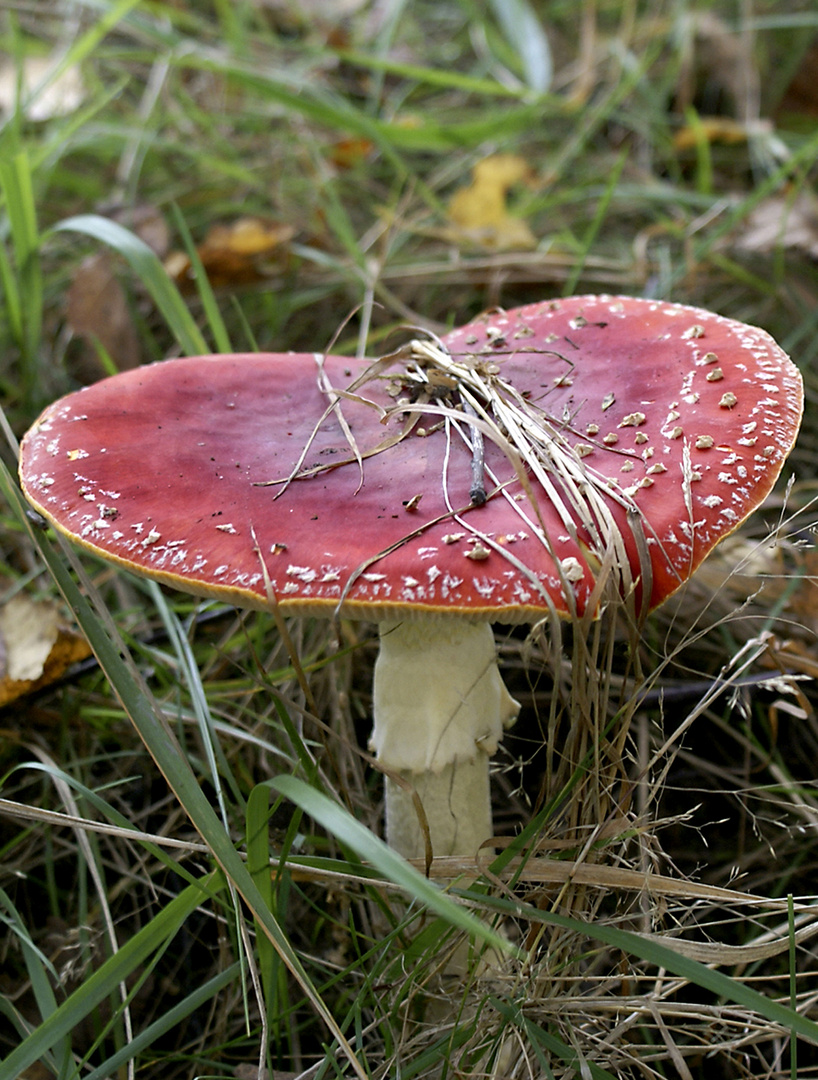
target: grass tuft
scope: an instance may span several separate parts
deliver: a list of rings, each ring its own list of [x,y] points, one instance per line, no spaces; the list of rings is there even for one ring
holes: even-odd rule
[[[720,1080],[818,1076],[816,693],[815,417],[818,307],[814,77],[816,15],[797,2],[744,4],[419,1],[413,4],[112,2],[65,5],[11,0],[0,13],[0,390],[3,411],[0,612],[17,593],[59,602],[96,654],[4,701],[0,745],[0,1080],[125,1076],[481,1077]],[[29,518],[14,477],[16,442],[46,403],[105,366],[234,349],[384,354],[401,326],[440,332],[486,309],[582,292],[631,293],[702,305],[767,329],[795,356],[807,383],[806,423],[781,487],[758,516],[720,547],[686,589],[633,635],[614,610],[587,627],[550,621],[499,640],[503,676],[524,710],[498,757],[494,782],[497,855],[479,868],[437,859],[426,878],[379,841],[381,784],[366,758],[375,634],[361,625],[276,621],[167,593],[63,548]],[[502,233],[464,233],[448,209],[485,157],[514,154],[526,166],[501,203],[532,243],[504,246]],[[462,980],[446,974],[447,956],[468,956]],[[238,250],[237,234],[270,241]],[[5,630],[3,664],[18,640]]]

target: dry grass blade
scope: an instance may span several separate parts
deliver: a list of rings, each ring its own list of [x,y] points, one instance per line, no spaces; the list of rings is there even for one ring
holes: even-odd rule
[[[334,413],[354,456],[304,470],[303,466],[311,441],[306,442],[289,476],[280,483],[279,497],[290,483],[357,461],[362,480],[364,459],[390,450],[416,428],[420,415],[440,416],[445,426],[452,425],[473,453],[473,490],[482,492],[481,480],[485,467],[477,440],[488,439],[502,451],[529,497],[527,507],[510,501],[515,512],[549,552],[562,583],[567,604],[572,605],[573,562],[557,558],[530,485],[535,482],[557,510],[566,533],[581,546],[594,570],[594,591],[587,618],[591,621],[605,603],[630,604],[630,619],[635,625],[645,613],[632,609],[635,585],[620,528],[610,511],[611,500],[626,508],[642,561],[640,580],[651,583],[651,567],[644,538],[649,530],[629,492],[614,490],[609,481],[588,465],[567,442],[568,421],[557,421],[528,403],[511,384],[501,378],[495,365],[463,362],[452,358],[441,342],[415,339],[405,346],[372,362],[343,390],[328,385],[319,357],[319,387],[330,400],[313,433]],[[362,450],[339,408],[341,397],[372,408],[384,422],[397,416],[405,418],[400,432]],[[367,383],[386,379],[394,397],[403,390],[409,394],[390,410],[360,392]],[[473,526],[460,520],[461,524],[520,568],[521,563]],[[531,573],[530,580],[548,606],[543,587]],[[502,494],[503,485],[486,469],[495,484],[495,494]],[[440,479],[454,516],[444,476]],[[590,542],[580,539],[580,534],[590,536]]]
[[[78,814],[64,813],[26,805],[7,799],[0,799],[0,814],[26,821],[85,830],[91,832],[115,837],[124,840],[133,840],[179,850],[180,852],[206,854],[210,851],[207,845],[162,835],[88,819]]]
[[[464,406],[464,421],[498,446],[514,464],[519,477],[521,463],[527,484],[529,475],[541,488],[557,511],[568,535],[577,543],[580,529],[591,538],[591,549],[586,551],[596,570],[596,595],[589,608],[595,614],[604,601],[618,603],[623,597],[627,603],[635,590],[621,530],[608,509],[612,500],[626,508],[635,533],[643,537],[648,526],[643,525],[640,510],[627,493],[613,489],[608,479],[597,472],[568,444],[566,435],[571,432],[569,419],[556,420],[529,403],[514,387],[500,376],[498,366],[489,362],[464,362],[453,359],[443,347],[424,341],[412,341],[408,347],[409,354],[422,368],[428,381],[428,371],[444,373],[454,382]],[[540,518],[534,532],[553,556],[550,540]],[[650,560],[645,557],[642,576],[644,581],[650,578]],[[563,592],[570,599],[570,577],[563,577]],[[571,572],[554,559],[561,575]],[[536,515],[537,501],[529,499]],[[485,427],[477,423],[477,416],[483,419]],[[512,456],[508,450],[510,445],[517,453]]]
[[[497,857],[433,862],[428,875],[440,886],[463,874],[465,905],[499,918],[528,959],[465,987],[445,1022],[433,1010],[447,996],[433,976],[453,942],[443,926],[398,904],[395,887],[340,848],[334,833],[258,791],[270,774],[303,770],[377,833],[380,783],[361,747],[371,708],[372,631],[363,624],[244,616],[166,595],[183,632],[171,643],[155,600],[129,579],[89,565],[110,641],[123,629],[141,679],[135,702],[155,696],[168,749],[175,736],[205,800],[222,784],[230,848],[264,887],[264,900],[318,992],[311,1003],[278,959],[248,940],[224,889],[193,896],[170,948],[164,940],[112,983],[92,1021],[71,1023],[62,1059],[48,1038],[50,1006],[92,981],[105,931],[98,895],[104,895],[122,951],[176,912],[181,880],[208,883],[213,847],[200,844],[180,803],[138,741],[115,688],[89,663],[6,707],[0,720],[3,919],[14,919],[3,956],[0,1074],[23,1040],[55,1077],[82,1068],[90,1080],[129,1075],[260,1077],[331,1076],[352,1068],[320,1017],[325,1007],[371,1077],[460,1075],[505,1080],[807,1080],[818,1075],[816,1047],[782,1017],[668,970],[635,949],[606,947],[590,933],[547,925],[538,915],[571,915],[582,928],[624,929],[693,953],[735,984],[811,1019],[818,1015],[815,937],[818,583],[814,466],[818,451],[818,280],[815,273],[815,17],[804,3],[700,4],[536,4],[554,54],[549,93],[533,94],[521,46],[491,4],[326,2],[49,4],[47,0],[9,0],[0,15],[6,100],[0,131],[0,391],[8,452],[46,404],[77,385],[85,352],[65,321],[65,291],[105,322],[83,263],[113,243],[131,361],[148,363],[184,353],[306,353],[313,405],[292,457],[253,475],[277,492],[345,465],[350,489],[398,454],[448,454],[415,516],[409,480],[386,511],[411,546],[414,526],[445,511],[439,533],[456,532],[546,605],[538,625],[496,633],[502,673],[523,709],[493,773]],[[452,344],[451,327],[478,311],[477,331],[521,305],[589,293],[621,293],[704,306],[770,331],[805,372],[809,405],[791,469],[803,478],[720,547],[670,605],[646,616],[660,541],[624,492],[640,464],[612,491],[593,471],[603,452],[573,406],[586,392],[558,390],[552,376],[581,374],[545,349],[528,397],[503,381],[515,345],[487,340],[480,364]],[[452,231],[448,208],[487,154],[514,155],[524,166],[504,205],[537,249],[500,251]],[[293,239],[243,260],[255,280],[197,265],[178,296],[168,253],[255,220]],[[82,77],[85,98],[36,121],[16,97],[29,69],[50,54]],[[55,595],[18,515],[4,510],[0,602],[21,591]],[[587,602],[568,619],[545,599],[528,555],[556,565],[569,602],[578,566],[560,564],[561,535],[584,535]],[[198,669],[219,749],[219,773],[202,765],[202,737],[185,671],[184,639]],[[683,530],[695,526],[697,451],[691,440],[678,472]],[[480,439],[489,511],[501,509],[526,542],[480,529]],[[30,745],[61,765],[79,806],[70,812]],[[36,984],[31,945],[61,974]],[[118,983],[127,982],[134,1037],[125,1034]],[[257,949],[263,1002],[242,954]],[[377,570],[387,543],[351,576]],[[612,367],[598,396],[621,392]],[[106,366],[124,363],[107,338]]]
[[[326,395],[330,402],[331,408],[352,450],[359,469],[359,483],[357,491],[364,483],[363,461],[360,450],[351,429],[344,416],[340,403],[342,398],[347,398],[361,403],[365,400],[347,391],[340,391],[332,387],[324,363],[324,357],[319,355],[316,359],[318,366],[318,386],[322,393]]]
[[[329,398],[329,403],[314,427],[312,437],[306,441],[289,475],[283,478],[256,482],[256,486],[281,486],[274,498],[279,498],[294,480],[309,478],[354,462],[358,464],[362,484],[364,459],[377,455],[396,445],[408,435],[417,422],[417,417],[408,420],[403,430],[397,434],[386,438],[373,447],[363,451],[359,447],[350,427],[343,414],[340,403],[343,398],[375,410],[381,422],[389,413],[378,403],[354,392],[358,387],[363,385],[383,369],[385,358],[374,362],[348,388],[340,389],[332,386],[325,371],[323,354],[315,354],[317,369],[317,384],[322,393]],[[303,464],[317,432],[331,415],[335,416],[353,453],[350,458],[341,458],[328,464],[303,469]]]

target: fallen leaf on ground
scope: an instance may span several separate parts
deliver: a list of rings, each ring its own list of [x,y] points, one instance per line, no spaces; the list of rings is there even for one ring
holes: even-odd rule
[[[89,383],[109,373],[100,356],[100,348],[120,371],[138,366],[142,358],[138,334],[132,318],[126,295],[115,273],[115,259],[106,251],[86,258],[75,271],[66,299],[66,319],[72,330],[83,342],[82,350],[71,362],[72,373],[80,382]]]
[[[786,581],[782,552],[778,546],[759,543],[739,533],[729,537],[712,554],[696,572],[694,582],[712,595],[726,593],[737,607],[758,591],[763,582],[768,590],[774,586],[770,583]]]
[[[516,184],[532,181],[533,173],[527,162],[520,156],[509,154],[498,154],[482,159],[473,169],[471,183],[455,192],[449,204],[448,213],[452,225],[451,236],[457,243],[469,243],[497,250],[527,250],[536,247],[537,242],[525,221],[509,213],[507,206],[508,191]]]
[[[679,20],[681,63],[676,84],[673,105],[674,111],[683,112],[692,106],[705,115],[741,116],[743,104],[757,92],[758,69],[753,57],[750,37],[746,34],[737,34],[729,21],[710,11],[691,11]]]
[[[61,677],[70,666],[92,654],[86,641],[79,633],[68,626],[58,605],[50,601],[35,601],[20,593],[13,597],[0,608],[0,708],[33,690],[43,688]]]
[[[211,228],[197,251],[211,284],[217,287],[226,287],[258,282],[280,272],[286,264],[289,243],[296,231],[292,226],[256,217],[243,217],[229,225],[217,224]],[[182,286],[192,286],[192,267],[187,255],[181,252],[172,252],[165,261],[166,271]]]
[[[685,125],[676,132],[673,139],[673,146],[676,151],[683,151],[695,148],[701,138],[710,143],[738,144],[747,141],[747,129],[745,125],[728,117],[703,117],[695,124]]]
[[[375,148],[372,141],[364,137],[350,137],[335,141],[329,149],[329,159],[338,169],[349,169],[369,159]]]
[[[818,38],[804,53],[800,64],[782,97],[776,110],[776,116],[791,116],[818,117],[818,79],[815,74],[818,70]]]
[[[78,65],[70,66],[29,100],[29,95],[55,70],[60,58],[48,57],[25,57],[20,65],[12,61],[7,61],[0,66],[0,110],[11,114],[18,105],[18,89],[25,116],[32,121],[43,121],[70,114],[81,105],[87,94]]]
[[[742,251],[767,253],[780,247],[803,252],[818,260],[818,198],[810,190],[802,189],[795,198],[779,195],[773,196],[759,203],[749,215],[742,231],[735,241],[733,246]]]

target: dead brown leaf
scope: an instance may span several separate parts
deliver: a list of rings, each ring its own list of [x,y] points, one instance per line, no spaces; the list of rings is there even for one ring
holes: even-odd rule
[[[743,34],[737,34],[729,22],[711,11],[694,11],[681,21],[682,43],[682,61],[676,88],[674,105],[675,111],[684,112],[692,106],[705,115],[733,116],[749,119],[757,118],[751,108],[758,95],[758,71],[753,55],[750,36]]]
[[[783,194],[773,196],[759,203],[749,215],[742,231],[735,241],[735,248],[746,252],[767,253],[778,248],[800,251],[818,260],[818,198],[811,190],[803,189],[793,198]]]
[[[776,116],[799,116],[814,117],[818,116],[818,79],[815,74],[818,70],[818,38],[806,51],[796,72],[785,91],[776,111]]]
[[[296,231],[294,227],[277,221],[255,217],[243,217],[229,225],[217,224],[211,228],[197,251],[210,282],[215,287],[233,287],[262,281],[281,272],[285,268],[289,253],[288,245]],[[192,287],[192,270],[188,256],[181,252],[172,252],[164,262],[168,273],[183,287]]]
[[[329,149],[329,159],[338,169],[349,169],[368,160],[374,152],[375,146],[372,141],[364,137],[348,137],[336,141]]]
[[[0,678],[0,708],[26,694],[47,686],[61,677],[70,666],[91,655],[90,647],[84,638],[67,624],[58,605],[51,601],[34,601],[22,593],[13,597],[0,607],[0,641],[2,645],[2,674]]]
[[[729,145],[747,142],[747,129],[745,125],[728,117],[702,117],[698,123],[684,126],[677,131],[673,139],[673,147],[678,152],[694,149],[702,137],[709,143],[724,143]]]
[[[508,213],[507,202],[509,190],[516,184],[533,182],[533,172],[524,158],[512,154],[496,154],[488,157],[477,163],[473,170],[471,183],[455,192],[449,204],[448,213],[452,226],[451,237],[455,242],[476,245],[495,250],[529,250],[535,248],[537,242],[525,221]]]
[[[138,333],[133,322],[125,293],[115,273],[115,259],[109,252],[102,252],[86,258],[76,270],[66,298],[66,318],[75,335],[82,339],[83,347],[79,355],[72,362],[72,372],[79,381],[86,383],[92,382],[108,373],[100,358],[100,347],[109,356],[119,371],[137,367],[142,359]]]

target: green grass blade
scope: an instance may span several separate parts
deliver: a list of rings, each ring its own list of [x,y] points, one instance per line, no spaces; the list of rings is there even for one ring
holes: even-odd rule
[[[184,247],[190,261],[196,287],[211,333],[217,351],[223,353],[233,352],[229,335],[212,287],[184,218],[176,205],[173,205],[173,216],[176,227],[183,241]]]
[[[0,918],[0,924],[5,923],[20,945],[39,1015],[44,1020],[51,1016],[57,1009],[57,1003],[52,984],[59,983],[59,978],[53,966],[31,939],[13,903],[4,890],[0,889],[0,908],[4,908],[8,915]],[[71,1058],[71,1046],[67,1037],[63,1037],[49,1048],[49,1057],[56,1058],[50,1063],[60,1075],[65,1075]]]
[[[241,84],[284,108],[332,130],[365,136],[375,143],[402,177],[412,172],[400,156],[400,151],[439,152],[477,146],[482,142],[494,139],[506,141],[514,135],[531,130],[534,125],[542,124],[545,108],[552,109],[560,116],[566,112],[566,105],[556,97],[547,97],[534,104],[525,102],[481,112],[466,120],[438,121],[431,112],[424,113],[417,125],[404,125],[399,117],[393,120],[373,117],[341,98],[324,93],[308,83],[287,83],[279,71],[275,76],[245,66],[228,58],[217,69],[211,60],[190,53],[179,58],[179,65],[198,70],[228,72]]]
[[[63,220],[54,227],[54,231],[77,232],[107,244],[124,257],[150,294],[186,355],[201,355],[210,353],[209,346],[196,324],[184,300],[153,250],[143,241],[121,225],[104,217],[89,214],[76,216]]]
[[[80,987],[61,1005],[47,1016],[34,1032],[9,1054],[0,1064],[0,1080],[18,1080],[22,1073],[65,1038],[100,1004],[141,965],[179,931],[183,923],[212,891],[218,876],[214,874],[199,886],[189,886],[166,906],[160,914],[123,944],[119,950],[96,971],[85,979]]]
[[[7,321],[12,338],[18,342],[23,342],[23,321],[22,300],[19,285],[5,244],[0,243],[0,286],[2,286]]]
[[[36,761],[29,761],[17,767],[20,771],[45,773],[53,781],[60,781],[75,791],[106,820],[120,828],[135,833],[134,842],[143,844],[145,850],[155,859],[189,884],[194,884],[196,880],[185,867],[168,851],[160,845],[139,835],[133,824],[97,793],[70,774],[53,766]],[[10,776],[17,770],[11,770]]]
[[[224,826],[228,827],[229,818],[222,780],[233,781],[232,774],[217,737],[206,694],[190,643],[177,616],[172,610],[163,592],[156,582],[149,580],[145,584],[149,595],[159,613],[174,651],[182,681],[186,685],[197,724],[209,774]],[[242,799],[238,784],[231,782],[233,796],[240,806]]]
[[[0,908],[4,908],[8,914],[0,918],[19,942],[22,949],[35,958],[43,971],[47,971],[55,981],[58,977],[53,965],[31,939],[14,905],[5,890],[0,889]],[[50,1004],[54,1004],[53,994]]]
[[[636,956],[654,966],[664,969],[713,994],[717,997],[745,1007],[773,1022],[818,1045],[818,1024],[785,1005],[762,994],[738,979],[734,979],[713,967],[692,959],[660,941],[636,933],[597,923],[588,923],[553,912],[542,912],[528,905],[515,905],[507,901],[464,891],[461,895],[479,899],[486,905],[553,926],[557,926],[618,949],[627,954]]]
[[[384,877],[400,886],[412,897],[429,908],[451,925],[504,952],[513,953],[517,951],[511,943],[457,903],[360,823],[342,806],[300,779],[292,776],[279,776],[270,781],[271,787],[293,802],[362,858],[376,867]]]
[[[26,152],[18,152],[10,160],[0,161],[0,181],[5,199],[9,222],[18,268],[21,273],[25,273],[30,261],[38,252],[39,240],[32,177]]]
[[[416,82],[421,85],[433,86],[445,90],[456,90],[470,94],[477,94],[485,97],[520,98],[524,92],[493,80],[466,75],[458,71],[433,68],[399,61],[387,56],[379,56],[366,54],[352,50],[336,50],[335,56],[346,63]]]
[[[246,816],[246,838],[247,868],[268,910],[273,911],[273,889],[270,859],[269,817],[270,811],[270,790],[266,784],[259,784],[252,789],[247,801]],[[258,962],[265,1002],[268,1014],[275,1000],[276,962],[277,958],[273,946],[257,924],[257,940]]]
[[[787,896],[788,908],[789,948],[788,952],[790,983],[790,1008],[795,1012],[797,1005],[798,994],[797,987],[797,951],[795,927],[794,899],[791,893]],[[798,1053],[797,1040],[792,1038],[790,1046],[790,1062],[791,1080],[797,1080],[798,1072]]]
[[[746,197],[736,204],[713,225],[702,239],[694,238],[693,257],[697,262],[704,262],[723,239],[746,221],[753,210],[781,189],[793,175],[798,175],[799,171],[810,167],[818,155],[818,134],[811,134],[781,165],[758,183],[754,185]],[[681,264],[672,281],[681,279],[687,271]]]
[[[607,1070],[586,1059],[581,1059],[575,1049],[534,1023],[524,1015],[518,1007],[492,996],[490,1000],[499,1013],[510,1023],[525,1033],[535,1051],[541,1047],[570,1067],[576,1069],[576,1075],[585,1080],[616,1080],[615,1076]],[[553,1075],[545,1059],[541,1057],[541,1063],[548,1071],[545,1075]]]
[[[118,1050],[99,1066],[88,1073],[83,1073],[82,1080],[107,1080],[116,1075],[117,1071],[171,1030],[196,1010],[209,1001],[239,977],[241,965],[237,962],[231,965],[185,997],[185,998],[142,1031],[136,1034],[129,1043]]]
[[[528,0],[491,0],[491,6],[507,40],[519,58],[528,88],[538,94],[546,92],[550,87],[553,75],[553,60],[548,39],[537,15]]]
[[[41,93],[64,74],[70,68],[80,64],[91,56],[109,33],[139,4],[140,0],[120,0],[116,3],[104,5],[100,18],[92,23],[86,31],[72,43],[49,72],[48,77],[32,90],[23,103],[24,107],[31,103]],[[4,125],[0,123],[0,132]]]
[[[28,156],[25,152],[18,152],[10,160],[0,161],[0,188],[5,199],[17,277],[17,284],[12,284],[10,267],[4,268],[2,272],[11,318],[11,325],[16,328],[22,359],[21,382],[24,400],[31,402],[38,384],[37,360],[42,331],[43,309],[43,284],[40,257],[40,241],[32,176]]]
[[[650,963],[663,968],[724,999],[746,1007],[769,1020],[818,1045],[818,1024],[792,1009],[756,991],[740,979],[734,979],[715,969],[684,956],[664,944],[613,927],[591,926],[584,931],[604,942],[641,957]]]
[[[288,939],[264,901],[256,885],[205,794],[165,717],[155,704],[133,665],[127,661],[127,648],[112,623],[105,624],[96,616],[60,557],[43,534],[35,533],[26,516],[26,503],[4,464],[0,461],[0,484],[10,504],[15,508],[95,654],[102,670],[114,688],[142,740],[196,829],[211,849],[214,858],[243,899],[316,1011],[344,1052],[350,1065],[363,1080],[365,1075],[351,1047],[317,991]],[[72,551],[64,544],[63,555],[80,569]]]
[[[624,166],[628,157],[627,153],[622,153],[613,171],[602,197],[599,201],[592,220],[586,231],[577,260],[563,290],[563,296],[571,296],[574,292],[584,269],[586,261],[591,251],[609,208],[620,178]]]

